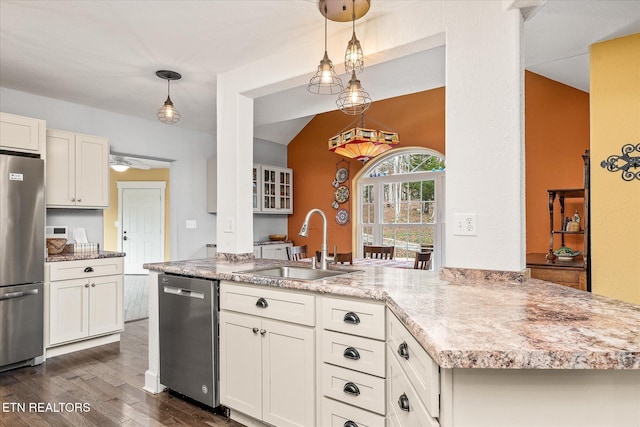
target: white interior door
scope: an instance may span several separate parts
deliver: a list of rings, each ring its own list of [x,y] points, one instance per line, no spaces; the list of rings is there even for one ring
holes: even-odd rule
[[[143,269],[143,263],[164,261],[164,188],[130,188],[124,185],[120,190],[120,236],[122,251],[126,253],[124,261],[124,274],[148,274],[147,270]]]

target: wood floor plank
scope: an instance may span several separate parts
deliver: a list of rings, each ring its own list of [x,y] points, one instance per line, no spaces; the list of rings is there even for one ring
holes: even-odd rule
[[[154,395],[143,391],[144,376],[148,363],[148,319],[127,323],[120,342],[51,358],[41,365],[0,373],[0,402],[33,403],[86,403],[90,405],[89,411],[31,412],[0,412],[0,427],[44,426],[62,427],[127,426],[135,427],[144,426],[157,427],[172,426],[242,427],[239,424],[192,403],[165,392]]]

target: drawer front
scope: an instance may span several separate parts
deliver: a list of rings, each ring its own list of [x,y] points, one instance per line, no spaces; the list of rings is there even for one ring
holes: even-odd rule
[[[385,379],[342,368],[327,364],[323,364],[322,369],[322,387],[324,396],[329,397],[385,416]]]
[[[381,340],[385,340],[385,307],[382,303],[378,304],[345,299],[330,298],[326,296],[322,303],[322,314],[323,328],[326,329]]]
[[[235,284],[230,282],[222,281],[220,287],[220,309],[229,310],[276,320],[280,320],[310,326],[315,326],[315,296],[298,292],[289,292],[261,287],[254,287]]]
[[[439,416],[439,396],[440,390],[439,367],[396,317],[393,313],[388,312],[388,342],[389,350],[397,360],[419,395],[423,403],[434,417]]]
[[[386,367],[385,362],[385,345],[384,341],[378,341],[366,338],[330,331],[322,330],[322,353],[323,361],[346,368],[381,377],[385,376]]]
[[[388,372],[389,376],[388,383],[389,388],[388,397],[389,410],[390,414],[393,412],[391,419],[395,415],[397,423],[401,426],[426,426],[435,427],[440,425],[433,417],[421,402],[416,391],[411,385],[403,370],[400,366],[398,361],[393,355],[389,354],[387,359],[388,361]],[[389,349],[390,353],[393,350]]]
[[[358,427],[385,427],[385,417],[372,413],[359,408],[342,403],[328,398],[324,398],[322,404],[322,415],[321,426],[328,427]]]
[[[50,263],[46,263],[47,267],[44,271],[48,271],[48,281],[88,278],[93,277],[109,275],[123,274],[123,257],[112,257],[110,258],[90,259],[86,260],[64,261]]]

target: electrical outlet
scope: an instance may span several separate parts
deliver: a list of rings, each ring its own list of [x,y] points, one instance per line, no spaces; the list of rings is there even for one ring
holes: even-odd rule
[[[186,228],[189,229],[196,229],[197,227],[197,225],[196,220],[186,220]]]
[[[477,236],[477,215],[474,213],[463,213],[465,214],[455,213],[454,216],[454,227],[455,225],[454,235],[465,236]]]

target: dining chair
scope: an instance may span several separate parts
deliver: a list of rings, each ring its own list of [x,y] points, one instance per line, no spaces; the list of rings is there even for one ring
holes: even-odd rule
[[[306,258],[308,258],[307,253],[308,252],[307,245],[303,245],[299,246],[295,246],[287,247],[287,254],[288,260],[298,261],[299,260]]]
[[[431,260],[432,252],[430,251],[428,252],[416,252],[414,264],[414,269],[426,270],[430,270],[432,262]]]
[[[337,264],[347,264],[352,265],[353,261],[353,257],[352,252],[347,252],[349,253],[337,253],[334,257],[334,261],[333,262]],[[320,262],[321,258],[321,251],[316,251],[316,257],[318,262]],[[329,254],[329,256],[333,256],[332,254]]]
[[[393,246],[376,246],[364,245],[363,250],[364,258],[383,259],[393,259],[394,255],[394,251],[395,247]]]

